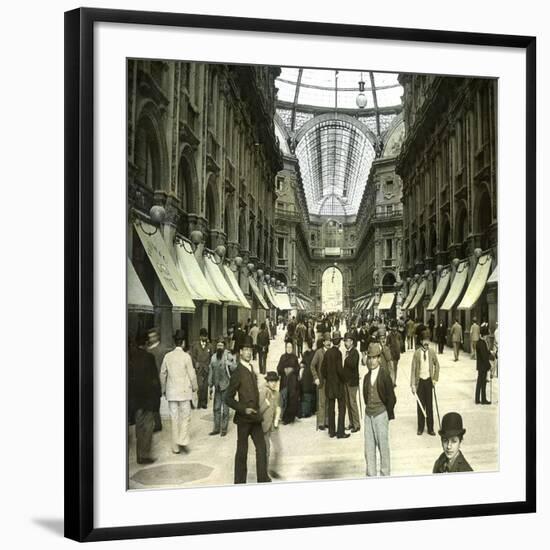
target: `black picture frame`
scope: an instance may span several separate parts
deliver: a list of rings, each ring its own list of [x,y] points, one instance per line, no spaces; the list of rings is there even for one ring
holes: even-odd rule
[[[507,514],[536,512],[536,186],[536,37],[307,22],[137,11],[81,8],[65,13],[65,536],[78,541],[91,541],[295,528]],[[514,502],[308,515],[296,517],[259,517],[231,520],[104,528],[94,528],[93,420],[94,302],[94,225],[93,106],[94,24],[99,22],[141,25],[151,25],[344,37],[516,48],[526,51],[526,144],[526,180],[528,200],[526,204],[526,312],[530,327],[526,332],[525,362],[526,372],[526,500]]]

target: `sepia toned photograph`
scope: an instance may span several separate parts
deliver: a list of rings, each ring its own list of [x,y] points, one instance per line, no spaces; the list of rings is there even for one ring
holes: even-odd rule
[[[374,68],[356,69],[261,66],[129,58],[127,62],[127,391],[127,465],[127,489],[134,490],[359,479],[377,476],[464,475],[499,471],[497,102],[499,81],[495,78],[380,72]]]

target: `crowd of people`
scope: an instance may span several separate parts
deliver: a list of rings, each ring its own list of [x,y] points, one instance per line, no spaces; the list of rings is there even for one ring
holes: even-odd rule
[[[279,424],[287,425],[315,415],[315,428],[331,438],[346,439],[363,429],[366,476],[391,475],[389,429],[396,403],[395,389],[402,355],[407,350],[413,350],[410,368],[410,388],[417,405],[417,434],[435,436],[433,403],[439,416],[436,391],[440,370],[438,355],[443,353],[448,334],[444,323],[435,324],[432,317],[426,325],[410,319],[364,319],[355,324],[351,317],[336,313],[279,320],[278,327],[270,318],[258,325],[253,319],[229,327],[228,334],[210,342],[206,328],[200,329],[199,341],[189,344],[183,331],[177,330],[170,350],[162,346],[157,328],[139,333],[129,352],[129,420],[135,426],[137,463],[152,464],[151,445],[153,433],[164,429],[159,411],[162,396],[167,400],[170,419],[172,453],[189,453],[191,409],[207,409],[209,401],[213,401],[214,420],[210,436],[227,436],[231,409],[236,427],[237,441],[234,469],[234,483],[245,483],[247,479],[247,461],[249,438],[255,446],[257,480],[264,483],[279,477],[280,441]],[[496,374],[496,360],[498,352],[498,328],[490,343],[487,323],[478,324],[474,318],[470,331],[470,342],[478,373],[475,391],[475,404],[491,404],[486,395],[487,379]],[[470,471],[471,467],[461,453],[460,447],[465,431],[460,413],[452,412],[443,416],[439,431],[443,452],[434,464],[433,472]],[[267,360],[271,342],[279,329],[283,334],[285,348],[274,370],[267,371]],[[457,319],[450,329],[454,358],[458,360],[464,332]],[[368,368],[361,383],[360,364]],[[431,341],[437,343],[437,351],[430,345]]]

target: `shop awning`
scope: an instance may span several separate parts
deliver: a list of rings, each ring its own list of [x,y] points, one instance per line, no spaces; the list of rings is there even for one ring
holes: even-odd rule
[[[276,292],[275,295],[278,305],[278,309],[283,310],[291,310],[293,309],[290,303],[289,296],[287,293],[281,292]]]
[[[242,290],[233,272],[228,265],[223,265],[223,271],[229,284],[235,295],[238,299],[240,303],[240,307],[247,309],[252,309]]]
[[[450,279],[450,269],[446,269],[441,271],[440,278],[434,294],[433,295],[428,305],[427,310],[431,311],[436,309],[441,301],[449,285]]]
[[[369,311],[373,306],[375,299],[375,298],[373,295],[369,300],[368,298],[368,303],[364,309],[367,311]]]
[[[188,287],[193,300],[201,300],[218,305],[221,303],[218,298],[217,292],[211,287],[202,271],[194,254],[186,251],[182,246],[176,244],[176,253],[178,262],[178,266],[186,284]]]
[[[418,288],[418,286],[416,282],[414,282],[410,287],[409,292],[406,298],[401,307],[403,311],[404,310],[408,309],[410,303],[413,299],[415,295]]]
[[[458,307],[461,310],[469,310],[475,305],[481,295],[489,277],[492,260],[490,255],[487,254],[480,257],[465,294]]]
[[[395,296],[395,292],[391,292],[387,293],[383,293],[381,297],[380,301],[378,305],[378,310],[387,310],[391,309],[392,306],[394,301]]]
[[[216,289],[216,291],[220,300],[228,305],[237,306],[241,306],[241,303],[231,288],[223,275],[219,265],[215,263],[211,256],[205,256],[205,272],[206,278],[211,287]]]
[[[154,311],[153,305],[139,278],[131,261],[128,257],[127,259],[127,307],[129,312],[140,313],[153,313]]]
[[[458,265],[456,273],[451,285],[449,292],[440,309],[446,311],[450,310],[454,305],[460,296],[466,283],[468,274],[468,262],[464,261]]]
[[[424,295],[426,288],[426,281],[427,280],[423,279],[418,287],[418,288],[414,296],[407,309],[411,310],[415,308],[418,304]]]
[[[306,307],[303,301],[297,295],[296,298],[296,304],[298,309],[302,311],[306,311]]]
[[[498,266],[496,266],[487,281],[487,284],[498,284]]]
[[[249,276],[248,281],[249,279],[249,284],[261,307],[264,309],[268,310],[269,308],[259,289],[257,284],[253,277]]]
[[[167,246],[160,232],[153,226],[144,222],[136,222],[134,226],[155,271],[172,305],[175,312],[186,313],[193,313],[195,310],[195,306],[188,288],[183,279],[179,270],[171,256]]]
[[[275,297],[274,296],[273,291],[268,284],[264,285],[264,292],[267,298],[269,303],[275,308],[278,308],[278,304]]]

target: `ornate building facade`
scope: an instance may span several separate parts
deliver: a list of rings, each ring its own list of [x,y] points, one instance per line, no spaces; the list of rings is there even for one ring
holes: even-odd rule
[[[161,328],[162,337],[170,340],[174,330],[181,327],[187,330],[191,340],[196,338],[201,327],[209,328],[211,338],[226,332],[228,323],[254,316],[262,319],[267,312],[251,288],[251,278],[260,286],[264,284],[264,274],[273,268],[276,256],[274,219],[275,205],[275,177],[283,164],[274,131],[275,93],[274,80],[281,70],[277,68],[143,60],[128,60],[128,256],[153,305],[153,316],[138,313],[129,315],[129,328],[132,333],[140,326],[153,324]],[[197,299],[183,314],[173,306],[164,286],[147,256],[146,247],[136,232],[147,223],[153,224],[163,239],[170,258],[166,259],[166,269],[178,260],[176,242],[192,253],[204,275],[208,258],[212,258],[220,270],[230,267],[252,309],[238,307],[239,300],[228,301]],[[162,207],[163,217],[157,225],[149,216],[153,205]]]
[[[403,74],[399,79],[404,89],[405,138],[397,165],[397,172],[403,180],[403,257],[402,276],[405,280],[405,294],[411,295],[411,288],[424,288],[423,294],[409,313],[424,321],[432,314],[437,318],[442,317],[447,325],[458,318],[466,329],[475,316],[479,322],[488,321],[493,331],[497,314],[496,284],[486,285],[488,271],[493,270],[498,260],[497,237],[497,82],[492,79],[475,79]],[[448,293],[446,298],[434,296],[443,286]],[[481,294],[472,304],[468,293]]]

